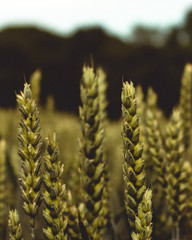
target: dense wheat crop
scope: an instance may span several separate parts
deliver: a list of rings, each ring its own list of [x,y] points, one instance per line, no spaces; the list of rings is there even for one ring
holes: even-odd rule
[[[18,104],[15,109],[0,109],[0,239],[37,240],[45,239],[54,240],[130,240],[189,240],[192,236],[192,166],[191,123],[192,65],[187,63],[182,78],[179,104],[174,107],[170,118],[166,118],[162,110],[158,108],[156,93],[150,87],[145,98],[141,86],[134,86],[134,82],[123,82],[121,100],[122,118],[114,123],[107,118],[107,76],[101,68],[96,69],[84,65],[80,84],[80,95],[82,104],[79,108],[79,116],[56,111],[53,97],[48,97],[46,107],[40,105],[40,88],[41,74],[38,69],[31,77],[30,84],[25,83],[22,91],[16,94]]]

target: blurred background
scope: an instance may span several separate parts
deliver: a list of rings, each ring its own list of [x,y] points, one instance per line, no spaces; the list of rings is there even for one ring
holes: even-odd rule
[[[12,107],[16,106],[15,93],[23,88],[24,78],[28,81],[32,73],[37,69],[42,70],[41,93],[41,104],[44,105],[48,95],[54,96],[56,109],[71,112],[77,112],[80,104],[79,83],[82,73],[82,67],[84,63],[90,63],[92,58],[96,67],[101,66],[106,73],[109,85],[108,90],[108,96],[109,102],[108,111],[110,119],[119,119],[121,112],[120,99],[122,80],[132,80],[135,85],[141,84],[145,93],[148,87],[152,86],[159,96],[158,103],[168,116],[171,109],[178,101],[179,95],[180,81],[185,63],[192,62],[192,2],[185,0],[164,0],[158,1],[148,0],[140,1],[120,0],[116,1],[102,0],[75,0],[66,1],[58,0],[35,0],[31,1],[13,0],[8,0],[1,3],[0,16],[0,107]]]

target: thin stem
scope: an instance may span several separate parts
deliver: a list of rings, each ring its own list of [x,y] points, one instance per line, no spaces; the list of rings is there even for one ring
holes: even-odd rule
[[[173,226],[172,231],[172,238],[170,239],[175,240],[176,240],[176,236],[175,229]]]
[[[35,240],[35,228],[33,227],[31,227],[31,236],[32,240]]]
[[[178,225],[176,228],[176,240],[180,240],[180,229]]]
[[[30,224],[31,232],[31,236],[32,240],[35,240],[35,218],[34,217],[30,217]]]

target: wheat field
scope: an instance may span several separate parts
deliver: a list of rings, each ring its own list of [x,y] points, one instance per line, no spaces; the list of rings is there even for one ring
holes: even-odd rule
[[[135,86],[133,82],[123,82],[122,86],[121,101],[122,117],[117,121],[109,120],[107,114],[107,77],[102,68],[95,69],[87,65],[83,66],[80,88],[81,106],[79,106],[79,116],[57,111],[53,96],[48,96],[46,106],[41,106],[40,99],[40,85],[42,76],[39,70],[35,71],[20,93],[16,94],[17,105],[16,109],[0,109],[0,239],[25,240],[31,239],[39,240],[43,239],[94,240],[187,240],[192,238],[192,168],[191,122],[192,65],[188,63],[185,67],[181,79],[180,96],[178,105],[173,108],[171,116],[167,118],[158,106],[158,96],[150,86],[145,97],[141,86]]]

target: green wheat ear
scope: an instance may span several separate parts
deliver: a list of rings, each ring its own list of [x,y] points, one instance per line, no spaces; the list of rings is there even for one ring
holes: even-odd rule
[[[100,117],[98,85],[98,79],[94,73],[93,68],[88,67],[84,67],[80,86],[81,94],[82,107],[79,108],[80,121],[81,125],[81,129],[83,137],[79,142],[80,147],[81,167],[81,179],[83,191],[82,198],[83,204],[80,208],[81,217],[83,220],[88,233],[91,239],[101,239],[101,234],[104,224],[105,219],[100,214],[102,207],[102,195],[104,187],[104,180],[103,175],[104,171],[103,154],[102,144],[103,138],[103,130],[100,126]]]
[[[133,232],[131,236],[132,238],[132,240],[149,240],[151,239],[152,229],[152,210],[151,212],[152,204],[152,200],[151,202],[152,196],[152,191],[149,189],[147,189],[143,196],[143,198],[138,207],[138,216],[136,217],[135,224],[135,232]]]
[[[181,82],[180,95],[180,103],[179,103],[181,110],[181,116],[183,120],[182,129],[183,127],[184,135],[184,142],[185,148],[189,148],[188,147],[190,143],[191,133],[191,110],[192,106],[191,104],[192,96],[191,98],[192,84],[192,64],[187,63],[184,69],[184,70]]]
[[[142,159],[142,155],[143,147],[140,143],[139,139],[140,135],[139,128],[139,118],[137,114],[137,107],[135,95],[135,89],[132,82],[131,83],[125,82],[123,85],[121,98],[122,102],[122,114],[123,118],[122,125],[122,133],[123,151],[124,159],[123,170],[123,174],[125,187],[125,203],[129,221],[132,231],[135,229],[135,221],[137,214],[137,209],[139,204],[142,200],[143,195],[146,190],[145,179],[144,164],[144,160]]]
[[[8,222],[9,228],[9,232],[10,240],[23,240],[22,234],[22,230],[19,218],[19,216],[16,210],[11,210],[9,213],[9,218]]]
[[[64,165],[62,165],[58,158],[59,154],[59,150],[56,141],[56,134],[55,133],[51,139],[49,136],[48,140],[47,149],[44,156],[44,162],[45,170],[43,176],[45,187],[44,198],[44,202],[46,207],[43,211],[43,216],[47,223],[47,227],[42,230],[47,240],[55,240],[53,239],[60,240],[67,239],[67,235],[64,232],[66,228],[67,224],[67,219],[64,214],[66,208],[65,195],[65,185],[62,184],[61,180],[64,169]]]
[[[21,116],[20,125],[18,136],[19,143],[20,143],[18,152],[22,162],[21,166],[20,175],[20,183],[21,193],[23,200],[23,207],[26,214],[30,216],[30,220],[31,234],[32,238],[35,239],[34,226],[35,228],[35,216],[36,216],[41,203],[41,195],[40,188],[42,180],[42,176],[40,168],[41,164],[40,158],[41,158],[42,147],[42,143],[40,134],[39,119],[39,111],[38,113],[36,102],[33,100],[29,84],[25,83],[24,87],[24,91],[17,95],[17,99]]]

